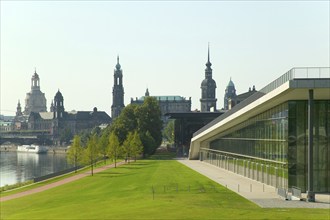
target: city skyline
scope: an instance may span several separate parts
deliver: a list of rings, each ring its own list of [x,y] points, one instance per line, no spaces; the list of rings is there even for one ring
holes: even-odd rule
[[[65,111],[78,110],[92,111],[94,107],[111,115],[113,76],[118,54],[123,72],[124,100],[125,106],[130,103],[131,98],[142,97],[148,87],[151,96],[177,95],[192,99],[192,110],[200,109],[201,85],[206,67],[208,42],[210,42],[210,62],[212,63],[213,77],[217,84],[216,94],[218,110],[223,107],[224,92],[230,79],[234,81],[238,95],[245,92],[255,84],[257,91],[268,83],[292,68],[302,66],[329,66],[329,1],[311,2],[307,1],[287,2],[170,2],[116,2],[112,1],[90,2],[86,1],[60,2],[53,1],[21,2],[1,1],[1,115],[15,115],[18,99],[25,108],[24,100],[31,87],[30,81],[35,69],[40,77],[40,86],[47,99],[47,111],[58,89],[63,93]]]

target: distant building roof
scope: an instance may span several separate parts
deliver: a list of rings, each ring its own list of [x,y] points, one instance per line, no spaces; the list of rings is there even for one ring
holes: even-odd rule
[[[179,96],[143,96],[137,100],[142,101],[144,101],[146,97],[153,97],[160,101],[178,101],[187,100],[183,97]]]
[[[52,112],[39,112],[41,118],[47,120],[52,120],[54,115],[54,113]]]

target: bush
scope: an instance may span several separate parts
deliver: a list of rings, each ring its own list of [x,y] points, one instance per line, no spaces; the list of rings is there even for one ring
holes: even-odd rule
[[[27,185],[29,185],[35,182],[32,180],[30,180],[28,181],[23,182],[10,185],[6,185],[2,187],[0,187],[0,192],[2,192],[10,190],[21,187]]]

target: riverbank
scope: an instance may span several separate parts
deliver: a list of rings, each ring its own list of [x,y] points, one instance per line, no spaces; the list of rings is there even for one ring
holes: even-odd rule
[[[66,154],[68,149],[68,147],[66,146],[47,146],[48,150],[47,153],[50,154]],[[17,145],[1,145],[0,148],[0,152],[17,152]]]

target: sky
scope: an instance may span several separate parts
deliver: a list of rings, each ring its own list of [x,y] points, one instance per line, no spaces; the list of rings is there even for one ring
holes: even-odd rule
[[[234,82],[238,94],[246,92],[255,84],[257,91],[294,67],[309,67],[330,66],[329,47],[329,1],[104,1],[16,1],[0,0],[0,83],[1,87],[0,114],[7,115],[15,115],[18,99],[24,110],[26,93],[31,91],[31,78],[35,69],[39,75],[41,91],[45,93],[48,111],[51,102],[58,90],[63,94],[65,110],[90,111],[95,107],[111,115],[113,76],[118,54],[123,72],[124,104],[129,105],[131,98],[142,97],[148,87],[151,96],[177,95],[192,99],[192,110],[200,109],[201,83],[205,76],[207,58],[208,42],[210,46],[210,59],[213,71],[213,78],[217,84],[216,96],[218,100],[217,105],[219,109],[223,107],[224,92],[230,79]]]

